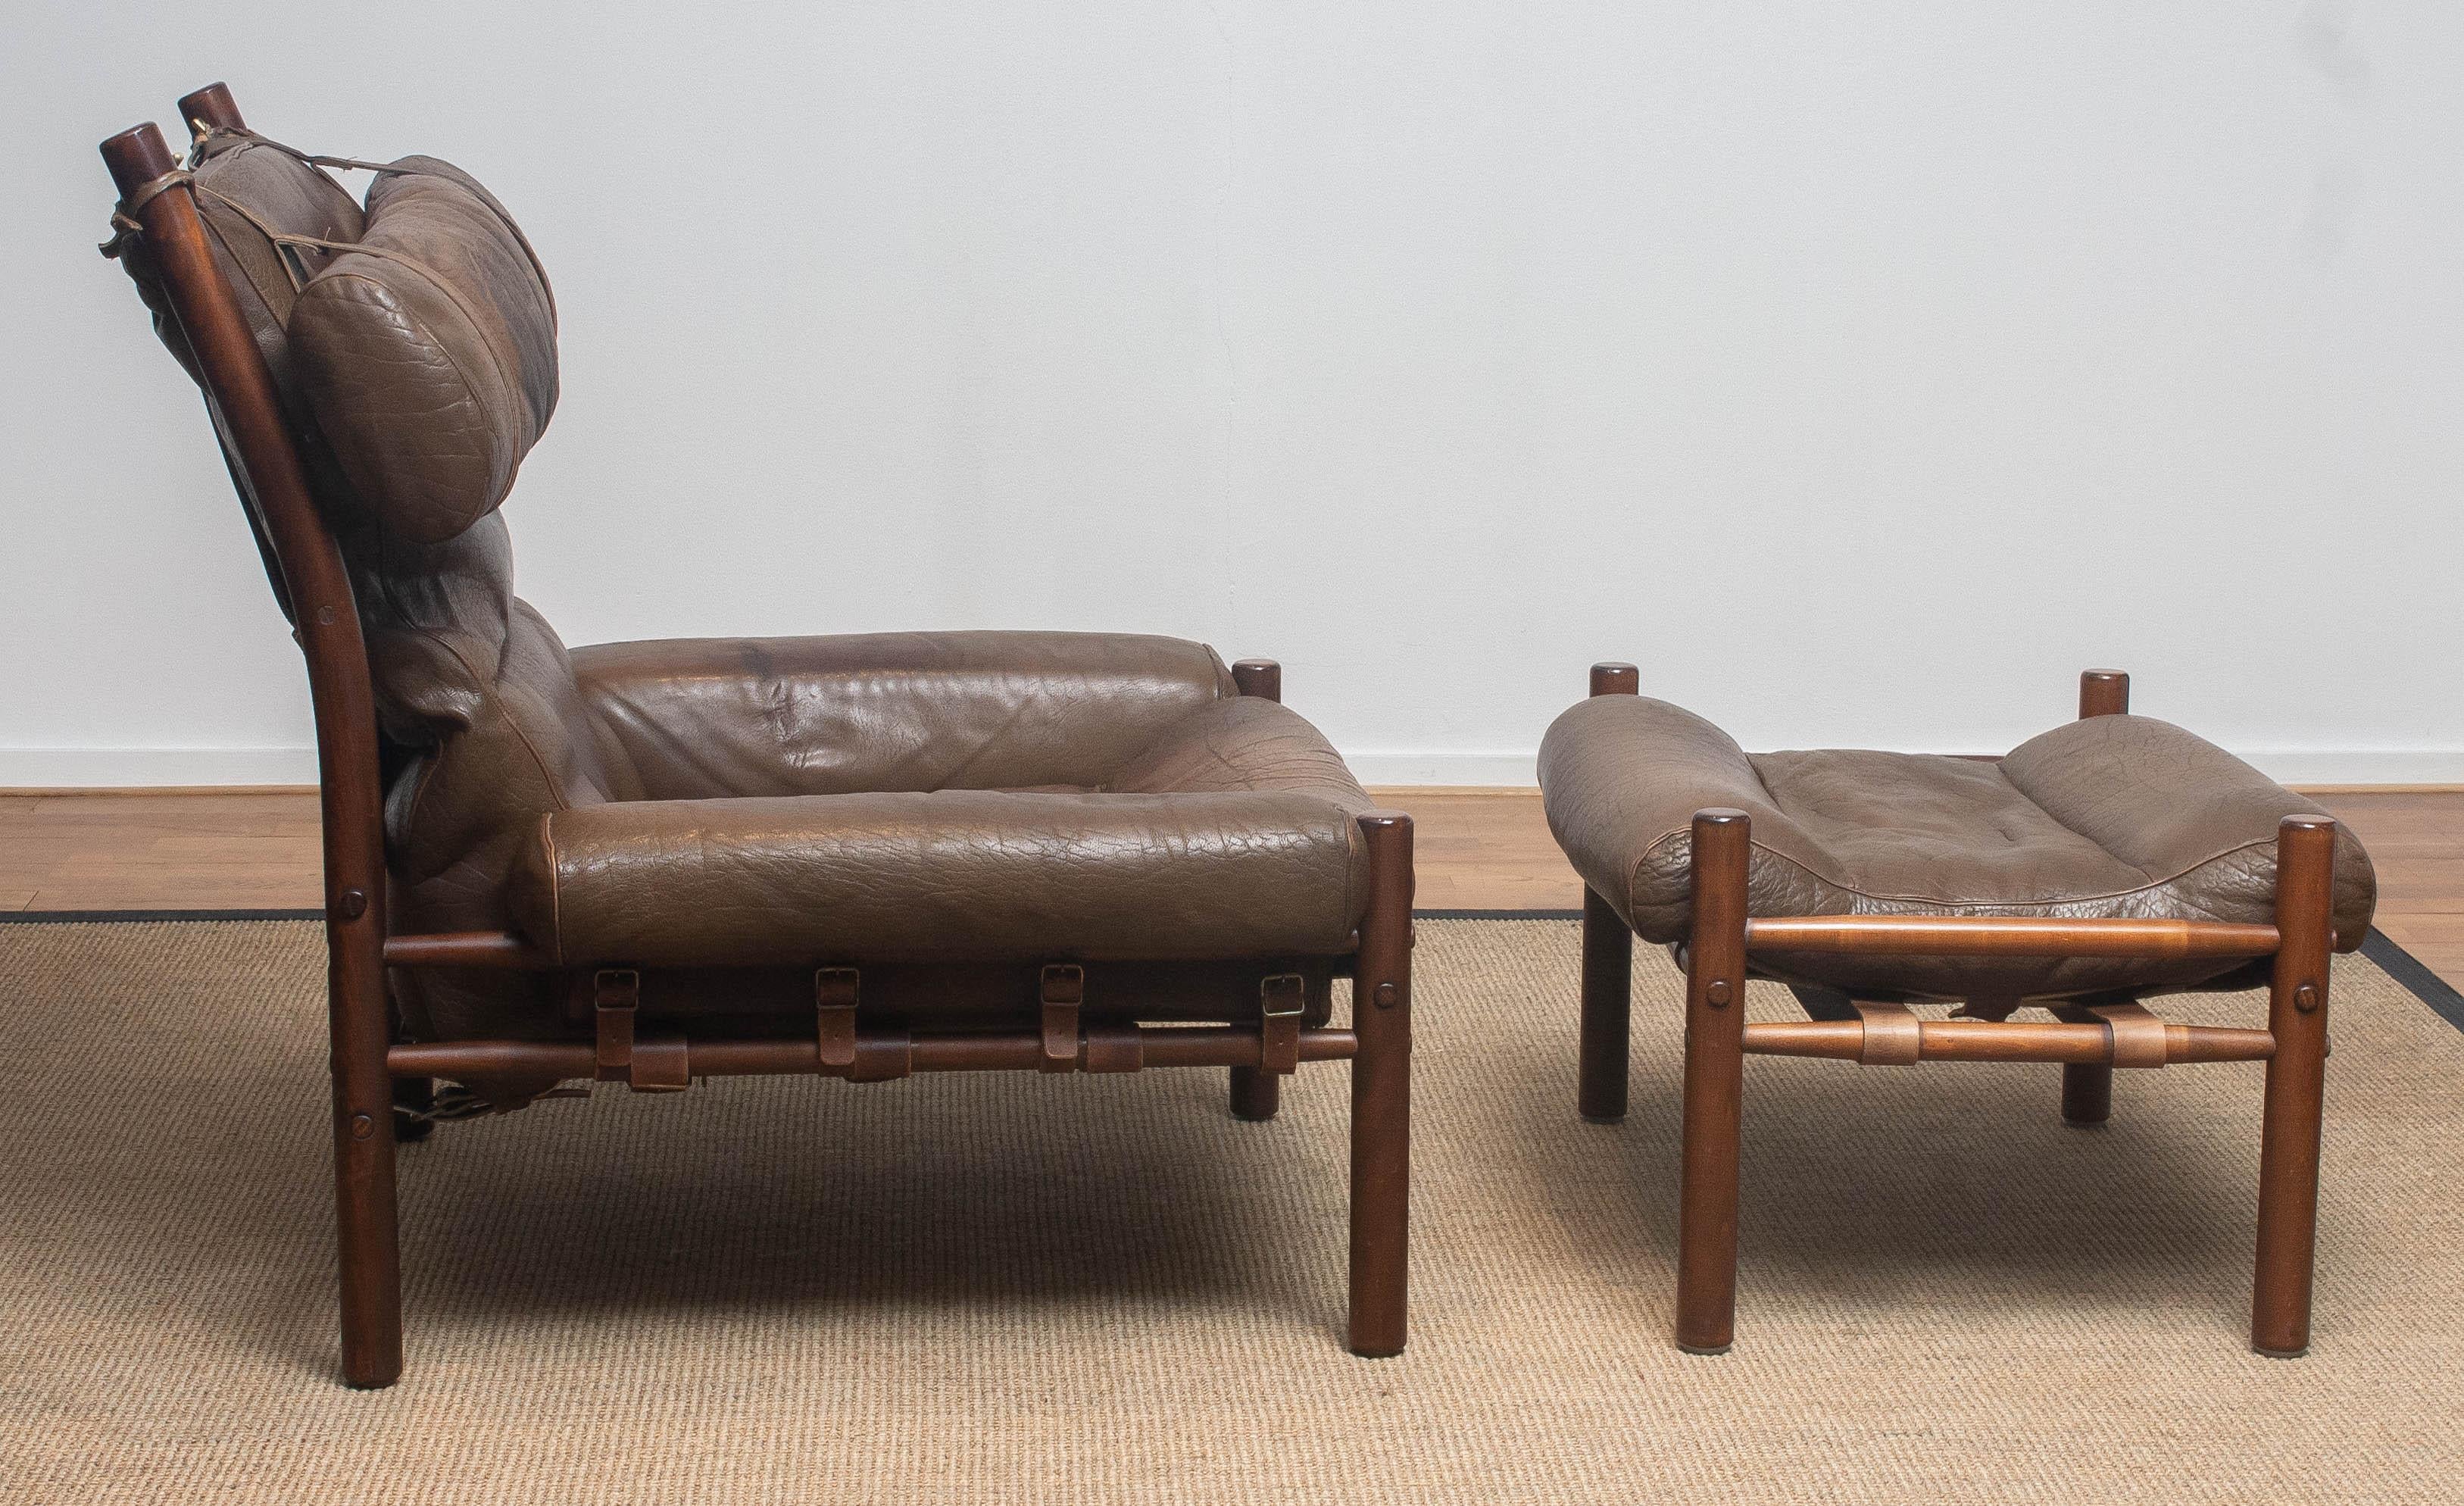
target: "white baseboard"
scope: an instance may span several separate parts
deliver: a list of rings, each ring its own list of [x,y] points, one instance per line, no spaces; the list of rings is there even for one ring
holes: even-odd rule
[[[314,747],[0,748],[0,788],[81,788],[315,785],[319,774]]]
[[[1499,753],[1421,753],[1404,752],[1345,753],[1346,762],[1361,784],[1372,786],[1530,786],[1536,785],[1536,751]]]
[[[209,786],[314,784],[318,766],[313,747],[0,748],[0,788]],[[2274,778],[2290,785],[2464,785],[2464,749],[2300,750],[2245,753],[2244,757]],[[1529,786],[1536,781],[1534,752],[1387,752],[1348,753],[1347,760],[1361,783],[1372,786]]]

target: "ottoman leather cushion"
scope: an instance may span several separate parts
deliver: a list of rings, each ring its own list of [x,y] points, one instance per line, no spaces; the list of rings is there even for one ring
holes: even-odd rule
[[[1757,916],[1971,914],[2077,918],[2145,917],[2271,922],[2277,826],[2282,816],[2320,809],[2216,746],[2163,720],[2127,715],[2065,723],[1995,761],[1853,750],[1747,753],[1711,722],[1664,701],[1602,695],[1573,707],[1553,724],[1541,749],[1540,773],[1551,827],[1579,874],[1647,941],[1679,942],[1689,928],[1690,817],[1705,807],[1742,808],[1751,819],[1749,910]],[[2003,1000],[2199,986],[2247,968],[2235,960],[1866,957],[1756,953],[1756,971],[1790,981],[1843,988],[1862,996]],[[2336,869],[2336,924],[2342,948],[2359,946],[2374,906],[2374,875],[2360,843],[2340,827]]]

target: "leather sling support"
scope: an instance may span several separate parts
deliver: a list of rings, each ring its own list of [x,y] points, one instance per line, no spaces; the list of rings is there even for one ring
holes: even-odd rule
[[[859,1060],[857,1019],[860,997],[860,971],[852,967],[825,967],[815,970],[814,981],[819,1070],[824,1073],[850,1073]]]
[[[1295,972],[1265,977],[1261,984],[1261,1069],[1273,1074],[1292,1074],[1300,1064],[1300,1030],[1307,999],[1305,979]]]
[[[631,967],[597,970],[593,983],[595,1036],[594,1072],[598,1081],[624,1081],[635,1092],[680,1092],[690,1085],[688,1047],[682,1034],[647,1035],[638,1030],[640,973]]]
[[[1921,1047],[1921,1021],[1904,1004],[1855,1001],[1854,1007],[1864,1027],[1859,1061],[1863,1065],[1908,1066],[1919,1062]]]
[[[1046,1073],[1069,1073],[1077,1068],[1084,986],[1084,971],[1078,964],[1053,963],[1043,966],[1039,994],[1041,1009],[1041,1051],[1038,1070]]]
[[[1089,1073],[1135,1073],[1144,1069],[1143,1038],[1137,1026],[1089,1026],[1084,1033],[1083,1069]]]
[[[637,1035],[627,1075],[628,1086],[635,1092],[680,1092],[690,1087],[688,1042],[680,1032],[656,1035]]]
[[[634,969],[600,969],[594,976],[595,1077],[602,1081],[626,1081],[633,1052],[640,976]]]
[[[2111,1065],[2117,1068],[2161,1068],[2167,1062],[2167,1029],[2162,1020],[2134,1001],[2061,1011],[2063,1017],[2101,1023],[2106,1029],[2110,1045]]]
[[[855,1037],[853,1061],[846,1074],[849,1082],[878,1082],[901,1079],[913,1074],[913,1039],[910,1033],[902,1031],[866,1034]]]

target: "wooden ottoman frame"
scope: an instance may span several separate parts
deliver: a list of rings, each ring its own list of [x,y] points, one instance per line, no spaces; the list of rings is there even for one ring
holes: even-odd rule
[[[418,1099],[435,1078],[623,1081],[641,1091],[677,1089],[706,1075],[817,1074],[860,1081],[943,1071],[1122,1072],[1153,1067],[1229,1067],[1232,1112],[1247,1120],[1276,1113],[1280,1077],[1306,1061],[1352,1062],[1349,1348],[1366,1358],[1397,1355],[1406,1343],[1413,831],[1409,815],[1375,810],[1355,818],[1367,853],[1369,903],[1352,952],[1333,961],[1354,983],[1351,1028],[1302,1028],[1297,987],[1284,1009],[1263,1006],[1260,1026],[1080,1024],[1077,966],[1045,966],[1040,1030],[887,1031],[859,1027],[851,993],[834,1009],[829,977],[816,975],[816,1029],[800,1039],[634,1031],[640,976],[629,969],[561,969],[513,932],[388,935],[377,714],[359,612],[340,544],[319,511],[271,371],[212,254],[186,174],[151,122],[106,139],[99,148],[121,197],[115,225],[143,241],[190,350],[242,496],[277,571],[311,682],[319,764],[343,1379],[354,1387],[387,1386],[403,1369],[395,1163],[397,1094]],[[595,1001],[596,1039],[565,1042],[473,1039],[405,1043],[392,1037],[385,973],[400,968],[510,969],[561,974],[561,985]],[[181,118],[198,127],[245,128],[229,91],[218,82],[180,100]],[[1244,660],[1232,668],[1241,694],[1280,699],[1281,671],[1271,660]]]
[[[2061,1063],[2064,1119],[2094,1126],[2109,1117],[2112,1070],[2192,1062],[2266,1061],[2252,1346],[2265,1356],[2295,1358],[2308,1348],[2333,919],[2334,820],[2324,816],[2288,815],[2277,829],[2276,915],[2273,925],[2156,919],[2053,919],[1957,916],[1749,916],[1749,820],[1745,811],[1710,808],[1693,815],[1682,1123],[1677,1340],[1689,1353],[1724,1354],[1734,1337],[1743,1057],[1752,1054],[1821,1057],[1881,1067],[1955,1061]],[[2167,1024],[2137,1003],[2054,1007],[2054,1022],[1919,1019],[1904,1004],[1851,1000],[1851,1018],[1747,1023],[1743,1008],[1755,951],[1905,956],[2273,959],[2267,1030]],[[1585,1118],[1615,1122],[1626,1114],[1633,932],[1607,900],[1587,887],[1583,913],[1579,1108]],[[2081,718],[2128,712],[2128,675],[2094,670],[2081,675]],[[1591,670],[1592,696],[1639,694],[1636,666],[1603,662]]]

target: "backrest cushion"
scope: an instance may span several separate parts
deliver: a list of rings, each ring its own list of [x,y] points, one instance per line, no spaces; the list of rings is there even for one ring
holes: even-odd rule
[[[470,176],[434,158],[410,157],[378,178],[368,192],[364,227],[354,247],[335,253],[300,290],[287,322],[297,389],[348,482],[348,502],[385,531],[407,542],[432,544],[452,538],[502,504],[521,462],[549,422],[558,395],[556,316],[550,285],[526,239],[499,203]]]
[[[358,241],[364,229],[364,212],[350,193],[323,171],[290,153],[247,135],[220,131],[208,139],[193,179],[200,216],[242,312],[281,389],[289,396],[295,385],[285,330],[297,296],[297,266],[312,272],[322,266],[329,254],[302,246],[287,255],[264,232],[335,242]],[[158,309],[158,323],[166,343],[195,377],[196,368],[177,329]]]

